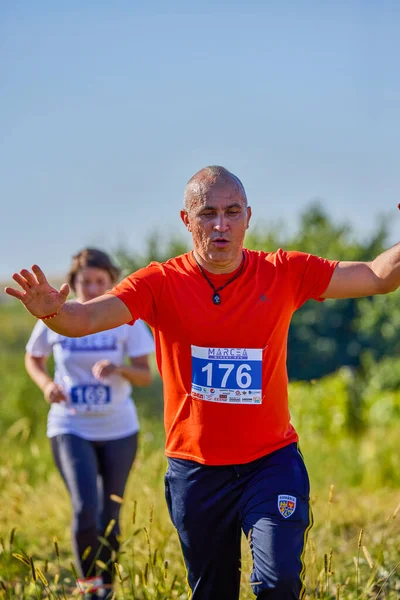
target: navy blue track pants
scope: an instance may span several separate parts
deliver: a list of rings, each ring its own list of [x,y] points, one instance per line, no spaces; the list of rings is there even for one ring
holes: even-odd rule
[[[241,562],[240,558],[241,530],[250,542],[253,560],[253,570],[250,581],[256,597],[263,600],[299,600],[305,595],[303,558],[307,534],[312,524],[312,516],[309,504],[309,477],[297,445],[293,443],[264,457],[243,465],[213,466],[202,465],[193,461],[169,458],[165,479],[166,499],[172,521],[178,533],[188,574],[188,582],[192,592],[192,600],[235,600],[239,598]]]
[[[55,463],[66,485],[70,495],[73,509],[72,532],[72,540],[75,557],[80,577],[95,576],[94,561],[99,559],[109,566],[109,570],[102,573],[104,583],[112,583],[112,570],[110,563],[112,549],[118,552],[119,520],[120,504],[110,499],[112,494],[123,497],[125,487],[137,450],[138,434],[114,440],[97,442],[84,439],[72,434],[61,434],[51,438],[51,444]],[[109,546],[101,546],[97,536],[104,535],[105,530],[113,518],[116,522],[108,537]],[[84,553],[89,546],[92,551]]]

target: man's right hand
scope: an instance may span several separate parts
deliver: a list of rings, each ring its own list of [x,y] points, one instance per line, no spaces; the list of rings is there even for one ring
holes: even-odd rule
[[[6,287],[5,292],[9,295],[19,299],[30,313],[37,318],[41,318],[58,313],[64,304],[68,296],[70,289],[68,284],[64,283],[58,291],[49,284],[43,272],[37,265],[32,265],[32,273],[26,269],[21,270],[20,273],[14,273],[12,277],[21,289]]]

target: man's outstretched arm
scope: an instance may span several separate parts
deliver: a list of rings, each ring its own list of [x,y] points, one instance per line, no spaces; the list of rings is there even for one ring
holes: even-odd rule
[[[323,298],[353,298],[381,294],[385,294],[396,290],[400,285],[400,244],[396,244],[395,246],[384,252],[371,262],[339,262],[334,272],[328,287],[322,295]]]
[[[34,265],[31,272],[25,269],[13,275],[14,281],[19,285],[19,289],[9,287],[5,288],[6,293],[20,300],[32,315],[39,318],[55,315],[51,318],[45,320],[47,326],[58,333],[71,337],[79,337],[91,334],[96,332],[113,328],[129,322],[132,318],[129,310],[121,300],[109,293],[84,303],[72,302],[66,302],[69,292],[69,286],[63,283],[59,292],[49,284],[44,274],[38,266]]]

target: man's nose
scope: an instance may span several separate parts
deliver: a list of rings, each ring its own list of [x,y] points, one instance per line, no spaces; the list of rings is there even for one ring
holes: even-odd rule
[[[221,232],[225,232],[228,228],[228,222],[225,216],[226,215],[219,215],[215,218],[214,225],[214,230]]]

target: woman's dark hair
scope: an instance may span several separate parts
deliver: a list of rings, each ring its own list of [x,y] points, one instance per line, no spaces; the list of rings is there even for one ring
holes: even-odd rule
[[[103,251],[93,248],[85,248],[72,257],[73,258],[71,266],[67,276],[69,285],[75,292],[75,282],[78,272],[83,268],[88,267],[92,267],[104,270],[109,274],[113,284],[117,283],[120,273],[120,269],[114,265],[109,256]]]

